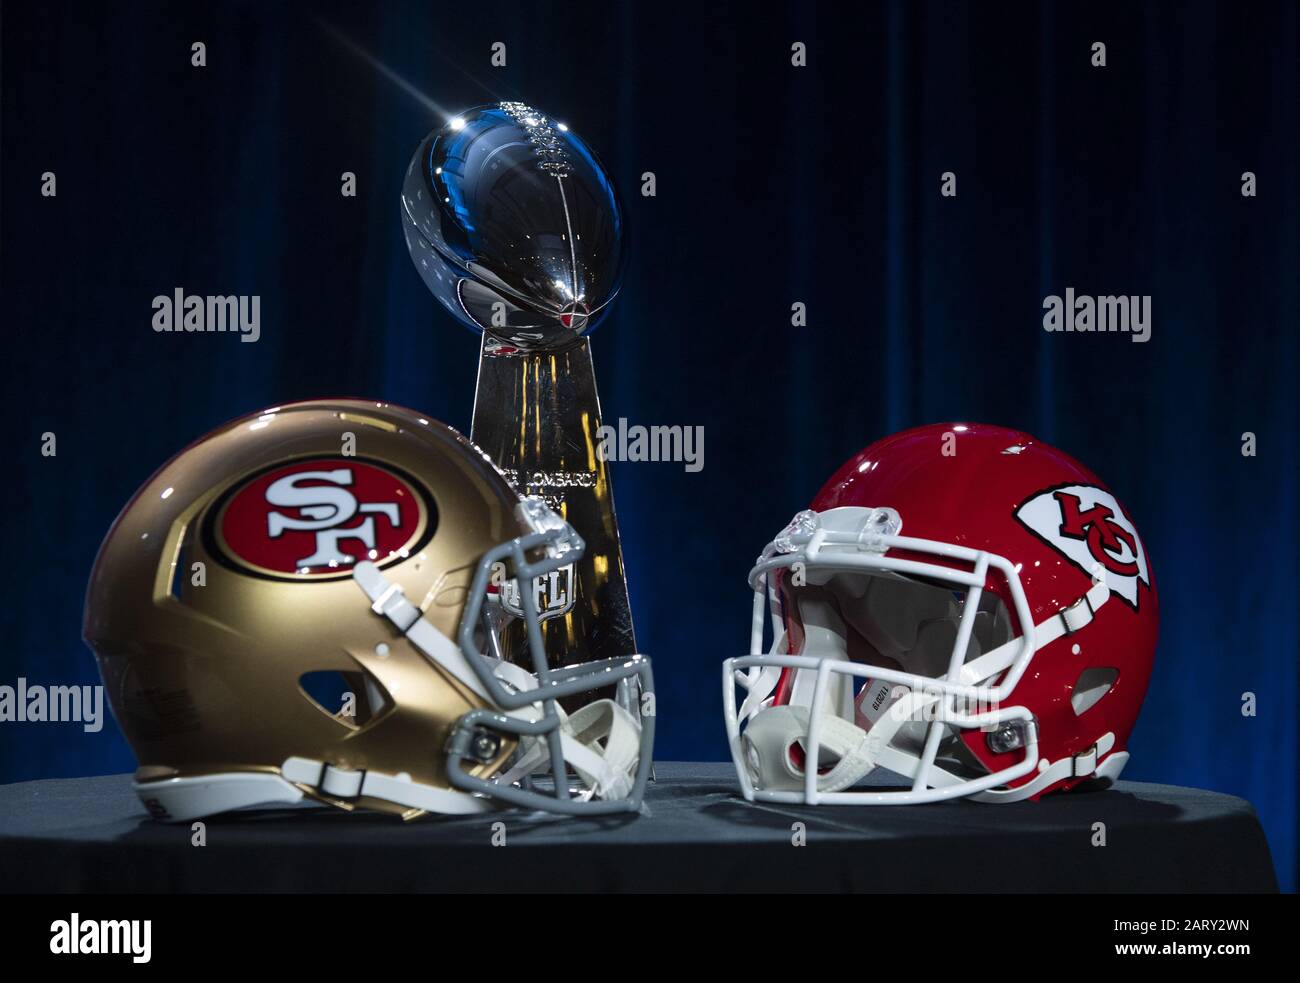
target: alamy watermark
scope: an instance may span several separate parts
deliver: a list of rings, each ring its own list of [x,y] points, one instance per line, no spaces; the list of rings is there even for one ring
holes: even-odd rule
[[[46,686],[38,684],[29,685],[25,677],[19,677],[16,686],[0,685],[0,723],[63,722],[82,722],[84,732],[97,733],[103,728],[103,685]]]
[[[135,964],[149,963],[151,956],[151,919],[81,919],[79,912],[72,912],[69,918],[54,920],[50,926],[51,937],[49,947],[51,954],[85,955],[89,954],[112,955],[129,955]]]
[[[619,417],[617,428],[603,424],[597,431],[598,446],[597,453],[602,461],[651,462],[684,462],[686,472],[696,473],[704,467],[704,435],[702,426],[657,426],[629,425],[627,419]]]
[[[1112,295],[1094,296],[1075,293],[1074,288],[1068,287],[1064,296],[1050,295],[1043,299],[1043,327],[1046,332],[1113,332],[1130,333],[1132,342],[1143,343],[1150,340],[1152,328],[1152,300],[1150,295]]]
[[[176,287],[171,296],[159,295],[153,298],[152,305],[154,312],[152,323],[153,331],[160,333],[181,333],[228,332],[241,334],[240,342],[256,342],[260,337],[260,295],[234,295],[220,296],[186,295],[183,288]]]

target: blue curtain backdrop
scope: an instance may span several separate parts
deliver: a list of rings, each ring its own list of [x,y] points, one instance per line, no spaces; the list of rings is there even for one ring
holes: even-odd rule
[[[153,468],[196,435],[250,409],[316,395],[364,394],[411,405],[468,430],[478,342],[436,308],[410,265],[398,225],[398,189],[411,150],[447,111],[502,98],[523,99],[568,122],[600,152],[626,200],[631,260],[621,300],[592,341],[606,419],[705,427],[705,469],[693,475],[674,463],[613,465],[639,643],[656,660],[662,758],[724,758],[718,660],[744,651],[750,610],[744,575],[760,547],[850,454],[887,431],[938,420],[980,420],[1022,427],[1082,458],[1113,485],[1138,519],[1160,583],[1164,621],[1156,669],[1126,777],[1218,789],[1250,798],[1262,815],[1284,887],[1296,887],[1297,780],[1296,449],[1298,17],[1295,4],[858,4],[819,8],[765,4],[210,3],[192,10],[162,3],[7,3],[2,12],[3,395],[11,449],[6,493],[0,682],[93,683],[98,677],[79,636],[82,590],[98,541],[117,511]],[[126,771],[133,759],[111,722],[95,736],[72,724],[0,724],[0,781]],[[261,295],[262,340],[154,334],[150,299],[180,287],[190,292]],[[1153,339],[1044,333],[1042,299],[1065,291],[1152,295]],[[941,172],[957,173],[958,197],[939,196]],[[358,197],[340,197],[341,172],[357,173]],[[1258,198],[1240,196],[1241,173],[1258,174]],[[58,197],[39,196],[42,172],[56,172]],[[808,45],[808,67],[790,66],[792,42]],[[207,68],[190,67],[193,41],[207,44]],[[808,326],[791,327],[791,303],[807,303]],[[57,458],[38,453],[43,432],[57,433]],[[1242,432],[1258,434],[1258,456],[1241,456]],[[1094,41],[1107,44],[1107,67],[1089,65]],[[506,43],[507,68],[488,64],[495,41]],[[657,197],[639,194],[644,171],[657,175]],[[1242,694],[1257,694],[1257,716],[1242,716]]]

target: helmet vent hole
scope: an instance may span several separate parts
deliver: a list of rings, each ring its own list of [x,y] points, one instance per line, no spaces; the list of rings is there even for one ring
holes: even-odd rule
[[[342,726],[355,730],[373,723],[393,705],[386,692],[367,672],[344,672],[336,670],[319,670],[305,673],[299,677],[299,686],[305,698],[321,712]]]
[[[1071,697],[1071,703],[1076,716],[1080,716],[1096,704],[1109,692],[1118,676],[1118,670],[1111,668],[1088,668],[1083,671],[1076,681]]]

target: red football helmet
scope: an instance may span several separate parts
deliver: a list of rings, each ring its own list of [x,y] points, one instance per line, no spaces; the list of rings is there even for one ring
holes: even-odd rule
[[[724,663],[724,706],[731,750],[746,799],[810,803],[915,803],[969,795],[981,801],[1015,801],[1070,787],[1090,778],[1113,782],[1127,761],[1126,743],[1147,689],[1158,631],[1158,597],[1149,559],[1129,514],[1099,479],[1071,457],[1023,432],[993,426],[952,424],[916,428],[880,440],[847,461],[762,554],[748,577],[755,594],[750,655]],[[910,790],[849,789],[877,767],[902,775]],[[768,654],[762,654],[767,607],[777,636]]]

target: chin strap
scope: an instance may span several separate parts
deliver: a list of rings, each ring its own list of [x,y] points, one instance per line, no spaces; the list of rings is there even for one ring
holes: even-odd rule
[[[805,788],[805,771],[797,767],[791,755],[791,748],[798,743],[806,754],[809,729],[808,707],[783,705],[768,708],[755,715],[742,737],[748,764],[762,789],[800,791]],[[874,768],[881,741],[855,725],[835,715],[823,714],[820,719],[819,747],[838,757],[837,763],[817,779],[817,790],[824,792],[840,791],[853,785]],[[816,763],[805,758],[805,767],[816,767]]]
[[[353,578],[371,602],[371,610],[376,614],[386,618],[422,652],[449,675],[469,688],[485,702],[491,702],[485,686],[469,664],[462,650],[424,618],[419,608],[406,599],[400,586],[392,582],[371,562],[363,561],[354,565]]]
[[[576,772],[587,788],[579,797],[626,798],[632,790],[640,746],[640,724],[632,714],[612,700],[604,699],[587,704],[570,715],[559,709],[562,720],[560,735],[564,759]],[[543,737],[522,739],[520,752],[509,769],[496,780],[507,786],[535,773],[550,771],[549,749]]]
[[[610,699],[595,700],[569,715],[557,703],[563,757],[587,787],[581,797],[624,798],[631,793],[640,752],[641,724],[633,714]],[[419,609],[404,597],[401,587],[389,580],[374,564],[366,561],[354,565],[353,578],[371,601],[372,610],[390,621],[426,656],[454,678],[465,684],[488,705],[495,705],[464,652],[423,617]],[[497,784],[510,785],[528,776],[550,771],[550,751],[544,735],[520,738],[520,749],[508,770],[495,780]],[[474,655],[486,663],[491,674],[518,693],[530,692],[538,688],[537,676],[510,662]],[[539,702],[516,710],[501,710],[505,715],[534,722],[544,716]]]
[[[1105,580],[1098,580],[1084,595],[1067,607],[1036,625],[1034,631],[1035,652],[1041,651],[1062,636],[1075,633],[1090,623],[1097,612],[1110,598],[1110,590]],[[978,685],[1006,669],[1014,659],[1014,654],[1019,645],[1018,640],[1012,640],[965,664],[960,668],[956,682],[962,685]]]

